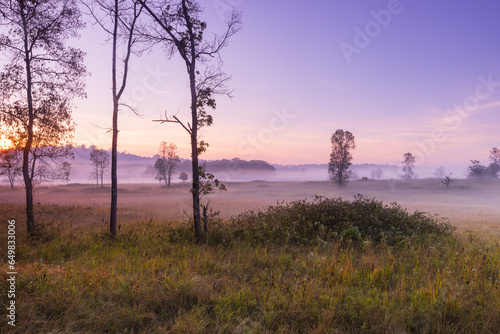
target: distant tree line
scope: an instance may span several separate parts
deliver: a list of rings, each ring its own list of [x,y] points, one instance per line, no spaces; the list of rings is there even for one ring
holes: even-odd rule
[[[242,160],[238,158],[234,158],[230,160],[226,159],[210,161],[203,162],[206,164],[207,169],[214,171],[243,169],[248,170],[273,171],[275,170],[275,167],[265,161],[261,160]]]

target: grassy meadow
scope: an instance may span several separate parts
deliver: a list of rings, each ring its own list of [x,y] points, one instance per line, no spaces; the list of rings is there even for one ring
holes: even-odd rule
[[[119,185],[119,236],[113,241],[107,235],[109,188],[97,189],[89,185],[71,185],[37,188],[35,194],[35,216],[39,225],[36,236],[30,238],[25,231],[22,189],[0,188],[1,250],[6,254],[8,220],[16,219],[17,295],[17,325],[13,329],[6,321],[7,269],[2,270],[0,317],[0,333],[23,333],[497,333],[500,325],[500,182],[474,182],[458,179],[448,190],[435,179],[409,181],[355,181],[342,188],[327,182],[263,182],[229,183],[227,192],[209,196],[211,207],[221,213],[210,218],[208,238],[200,245],[195,242],[188,215],[190,209],[189,184],[177,184],[168,189],[155,185]],[[4,254],[1,266],[8,268]]]

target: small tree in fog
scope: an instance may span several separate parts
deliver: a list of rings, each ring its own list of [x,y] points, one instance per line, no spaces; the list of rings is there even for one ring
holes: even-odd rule
[[[72,167],[71,163],[67,161],[66,161],[61,164],[61,180],[65,181],[68,184],[70,180],[69,176],[70,176],[71,171]]]
[[[90,153],[90,159],[92,163],[93,167],[93,172],[90,174],[95,177],[96,181],[97,187],[99,187],[99,178],[101,181],[101,187],[103,187],[103,176],[105,171],[109,168],[110,162],[109,152],[105,150],[101,149],[96,149],[96,147],[92,145],[92,150]]]
[[[382,175],[383,175],[383,171],[381,167],[377,167],[376,169],[371,170],[371,175],[372,179],[381,179]]]
[[[179,180],[180,179],[184,182],[188,180],[188,174],[184,172],[181,172],[179,176]]]
[[[402,169],[403,173],[402,177],[405,179],[409,179],[416,178],[416,176],[413,169],[414,168],[415,158],[412,154],[408,152],[409,153],[404,154],[404,159],[402,162],[403,166]]]
[[[437,178],[444,178],[446,174],[446,171],[444,167],[442,166],[439,167],[435,170],[434,175]]]
[[[171,178],[180,160],[177,154],[177,146],[173,143],[161,142],[159,150],[159,154],[160,156],[156,162],[154,167],[157,172],[156,178],[160,183],[164,182],[166,187],[170,187],[171,183]]]
[[[338,128],[331,138],[332,148],[332,152],[330,156],[329,169],[328,171],[330,176],[331,181],[340,185],[347,183],[352,172],[353,171],[348,170],[351,164],[353,158],[350,151],[356,147],[356,146],[353,134]]]

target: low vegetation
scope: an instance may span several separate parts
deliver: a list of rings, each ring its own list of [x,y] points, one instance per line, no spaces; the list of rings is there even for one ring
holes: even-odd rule
[[[50,206],[40,208],[39,228],[35,236],[29,237],[22,225],[17,228],[18,285],[17,290],[18,325],[12,329],[2,320],[0,332],[27,333],[99,332],[124,333],[365,333],[494,333],[500,326],[500,246],[498,237],[483,236],[475,232],[456,234],[449,225],[425,213],[409,213],[396,204],[386,205],[378,201],[358,196],[352,201],[319,197],[313,200],[278,204],[258,212],[248,212],[227,220],[212,218],[208,238],[202,243],[196,243],[190,222],[156,220],[138,212],[119,212],[118,217],[133,217],[132,222],[122,225],[115,240],[109,238],[105,222],[97,222],[93,228],[75,230],[78,220],[92,216],[94,207]],[[0,204],[1,221],[23,216],[23,206]],[[2,278],[0,294],[6,296],[6,280]],[[74,225],[63,225],[65,216],[71,216]],[[0,315],[5,319],[6,305],[0,306]],[[3,222],[1,232],[5,241],[6,226]]]
[[[268,243],[320,245],[330,243],[360,241],[379,243],[384,243],[392,245],[409,242],[416,239],[451,236],[453,229],[451,225],[444,222],[438,222],[437,218],[423,212],[416,212],[411,214],[395,203],[388,206],[377,200],[357,195],[353,201],[346,201],[341,198],[333,199],[317,196],[312,201],[302,200],[286,204],[282,203],[258,212],[246,212],[233,219],[231,224],[222,224],[222,228],[215,235],[223,239],[216,242],[233,242],[250,241],[264,245]]]

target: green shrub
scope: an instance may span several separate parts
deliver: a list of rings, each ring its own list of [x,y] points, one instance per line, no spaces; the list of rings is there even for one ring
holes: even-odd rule
[[[439,222],[437,218],[427,213],[417,211],[411,214],[397,204],[385,205],[380,201],[357,195],[353,201],[347,201],[340,198],[331,199],[319,196],[315,196],[312,201],[302,200],[270,206],[260,212],[248,211],[232,219],[229,225],[220,225],[212,234],[212,239],[219,242],[246,241],[253,243],[286,243],[297,244],[324,243],[332,241],[342,241],[369,240],[376,243],[396,244],[413,239],[423,239],[434,236],[452,235],[453,227],[447,223]]]

